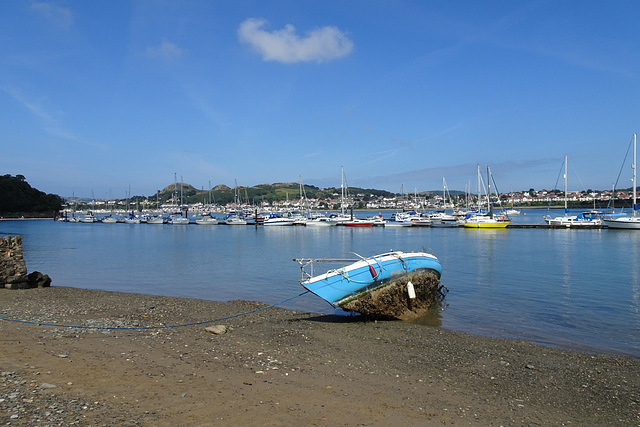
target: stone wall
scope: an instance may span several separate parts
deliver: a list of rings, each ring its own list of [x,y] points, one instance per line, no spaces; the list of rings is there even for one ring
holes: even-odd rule
[[[50,286],[51,280],[48,276],[38,272],[27,274],[27,268],[23,257],[22,236],[5,236],[0,239],[0,286],[9,289],[24,289],[36,287],[46,287]]]

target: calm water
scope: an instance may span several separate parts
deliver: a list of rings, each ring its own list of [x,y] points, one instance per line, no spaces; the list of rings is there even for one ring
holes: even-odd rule
[[[313,227],[191,226],[63,223],[40,221],[0,221],[0,235],[23,235],[24,254],[29,272],[37,270],[52,276],[53,285],[218,300],[248,299],[273,304],[303,292],[299,284],[300,268],[291,258],[340,256],[352,250],[365,256],[393,249],[406,251],[428,248],[440,259],[443,270],[442,280],[450,291],[435,321],[446,328],[487,336],[522,339],[557,347],[640,357],[640,232],[617,230],[550,230],[534,229],[480,230],[425,228],[383,228],[363,229],[343,227],[317,228]],[[286,308],[322,313],[336,312],[326,303],[311,294],[281,305]],[[527,214],[514,218],[514,223],[541,223],[544,210],[526,210]]]

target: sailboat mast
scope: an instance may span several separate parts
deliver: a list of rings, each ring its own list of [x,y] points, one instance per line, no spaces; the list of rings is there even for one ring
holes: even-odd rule
[[[491,183],[490,170],[488,164],[487,166],[487,199],[489,215],[492,219],[493,217],[493,211],[491,201]]]
[[[344,168],[345,167],[341,166],[341,213],[344,217],[345,192],[344,173]]]
[[[568,188],[568,157],[569,156],[565,155],[564,164],[565,164],[564,179],[564,204],[565,212],[567,212]]]
[[[636,135],[634,132],[633,136],[634,158],[632,166],[633,172],[633,204],[632,209],[634,218],[636,215],[636,208],[637,188],[637,174],[636,170],[637,170],[636,166],[637,158],[637,144]]]
[[[480,214],[482,210],[481,201],[481,183],[480,166],[481,165],[477,164],[477,184],[478,204],[478,214]]]

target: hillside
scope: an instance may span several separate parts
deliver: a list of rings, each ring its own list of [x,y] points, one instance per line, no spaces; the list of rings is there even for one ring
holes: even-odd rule
[[[0,176],[0,216],[49,216],[53,215],[61,209],[64,201],[60,196],[53,194],[47,194],[32,187],[27,183],[26,178],[22,175],[11,176],[11,175]]]
[[[242,202],[257,203],[299,199],[301,190],[298,183],[285,183],[263,184],[250,187],[241,186],[233,188],[220,184],[210,190],[199,190],[187,183],[168,184],[157,196],[160,203],[164,203],[176,196],[182,195],[183,202],[191,204],[201,202],[206,203],[210,200],[218,204],[232,203],[236,198]],[[335,197],[340,195],[341,189],[332,187],[324,189],[308,185],[303,185],[302,190],[304,195],[308,198],[320,198]],[[355,188],[349,188],[349,195],[361,195],[364,200],[377,197],[394,197],[393,193],[383,190]],[[133,199],[141,201],[146,197],[138,196]],[[148,196],[149,200],[154,200],[157,195]]]

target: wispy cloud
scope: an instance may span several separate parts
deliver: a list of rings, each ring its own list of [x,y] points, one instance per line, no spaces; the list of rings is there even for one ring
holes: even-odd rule
[[[343,57],[349,55],[353,50],[355,44],[341,31],[335,27],[327,26],[310,31],[303,37],[298,35],[294,26],[289,24],[280,30],[269,31],[263,30],[268,21],[262,19],[250,18],[241,23],[238,32],[239,40],[251,46],[262,56],[265,61],[275,61],[285,63],[308,62],[324,62]]]
[[[73,141],[79,141],[73,133],[66,130],[53,115],[39,101],[29,98],[14,88],[3,88],[4,91],[25,108],[34,115],[39,118],[43,125],[44,130],[51,135]]]
[[[146,55],[151,58],[160,59],[170,62],[180,59],[184,54],[184,50],[175,44],[165,40],[160,43],[159,45],[147,47],[146,51]]]
[[[31,2],[31,10],[58,26],[64,29],[69,29],[72,25],[74,21],[73,15],[70,9],[48,2]]]

